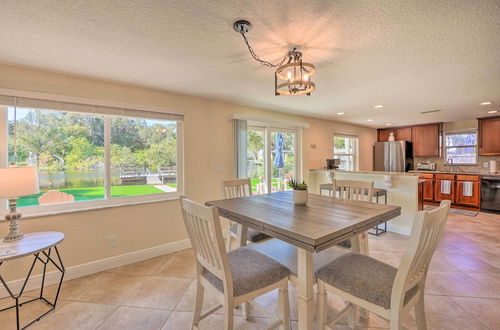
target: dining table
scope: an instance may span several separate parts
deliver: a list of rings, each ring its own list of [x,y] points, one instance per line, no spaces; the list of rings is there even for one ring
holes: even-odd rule
[[[333,197],[309,194],[307,205],[294,205],[292,191],[283,191],[271,193],[211,201],[204,204],[218,208],[219,215],[239,224],[238,241],[241,246],[246,245],[247,229],[252,228],[283,242],[295,249],[296,270],[291,272],[296,278],[298,302],[298,330],[313,330],[314,300],[314,254],[329,254],[325,251],[348,239],[352,241],[352,250],[369,255],[367,231],[377,225],[401,215],[401,207],[397,206],[360,201],[340,199]]]

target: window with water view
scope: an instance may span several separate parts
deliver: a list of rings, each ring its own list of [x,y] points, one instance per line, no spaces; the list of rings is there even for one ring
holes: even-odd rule
[[[123,117],[18,107],[7,107],[8,127],[8,159],[10,166],[36,166],[39,172],[40,194],[23,196],[18,201],[18,207],[37,206],[39,197],[52,190],[57,190],[73,196],[75,202],[98,200],[117,197],[157,194],[177,191],[177,121],[170,121]],[[105,121],[109,121],[110,133],[108,142],[105,133]],[[106,149],[109,148],[109,165],[106,160]],[[108,172],[109,180],[105,179]]]

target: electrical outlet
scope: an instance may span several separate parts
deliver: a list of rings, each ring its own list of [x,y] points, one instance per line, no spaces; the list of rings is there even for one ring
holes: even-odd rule
[[[113,248],[117,247],[117,237],[115,236],[109,236],[108,239],[108,248]]]
[[[483,162],[483,168],[489,168],[489,163],[487,162]]]

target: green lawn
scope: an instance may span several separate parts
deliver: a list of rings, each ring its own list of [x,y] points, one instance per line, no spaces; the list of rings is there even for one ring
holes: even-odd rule
[[[163,191],[151,185],[131,185],[127,186],[111,186],[111,197],[118,197],[142,195],[162,193]],[[105,194],[104,187],[88,187],[90,188],[61,189],[60,191],[73,195],[76,201],[85,201],[90,200],[103,199]],[[44,193],[42,192],[37,194],[21,197],[17,202],[17,206],[20,207],[34,206],[38,205],[38,198]],[[176,184],[167,184],[171,187],[175,188]]]

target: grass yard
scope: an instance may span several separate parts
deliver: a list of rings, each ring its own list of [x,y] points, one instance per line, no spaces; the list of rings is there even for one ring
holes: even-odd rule
[[[111,186],[111,197],[118,197],[142,195],[162,193],[163,191],[160,189],[150,185],[131,185],[127,186]],[[103,199],[105,195],[104,187],[87,187],[89,188],[61,189],[60,191],[73,195],[76,201],[85,201],[90,200]],[[44,193],[40,191],[40,193],[19,198],[17,202],[17,206],[20,207],[34,206],[38,205],[38,198]],[[168,186],[175,188],[177,184],[168,184]]]

